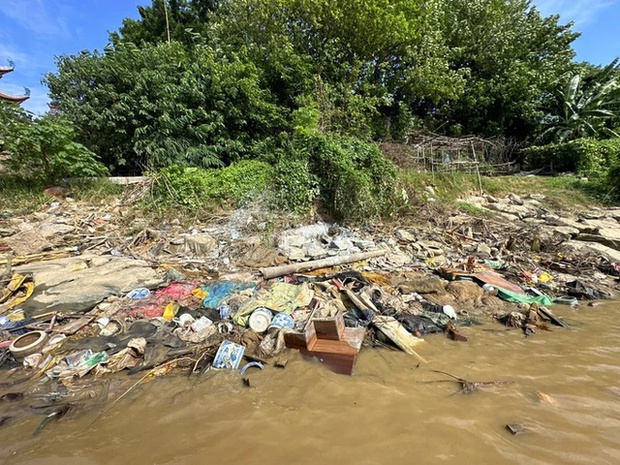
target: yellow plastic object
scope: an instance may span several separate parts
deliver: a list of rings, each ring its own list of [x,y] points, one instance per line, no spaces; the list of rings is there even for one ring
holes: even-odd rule
[[[12,309],[20,305],[30,298],[34,291],[35,286],[33,282],[28,282],[23,285],[24,292],[25,291],[23,296],[17,297],[13,300],[1,307],[0,308],[2,312]]]
[[[0,296],[0,304],[6,302],[23,284],[27,277],[26,275],[14,274],[10,282],[3,291],[2,296]]]
[[[538,277],[538,282],[541,283],[546,283],[551,281],[555,278],[553,276],[546,272],[542,272]]]
[[[164,309],[164,311],[162,317],[168,321],[171,321],[174,317],[178,311],[179,307],[179,305],[175,302],[169,302]]]
[[[192,295],[196,298],[202,301],[203,299],[209,295],[209,291],[207,291],[199,287],[193,290],[192,291]]]
[[[23,310],[19,309],[9,313],[7,316],[11,322],[13,322],[20,321],[25,319],[25,314]]]

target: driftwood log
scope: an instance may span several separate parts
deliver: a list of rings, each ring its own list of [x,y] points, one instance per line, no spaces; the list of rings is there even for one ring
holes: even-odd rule
[[[259,270],[265,279],[270,279],[286,275],[308,271],[362,261],[373,258],[382,256],[386,254],[385,250],[374,251],[361,253],[342,256],[337,256],[318,260],[266,268],[262,268]]]

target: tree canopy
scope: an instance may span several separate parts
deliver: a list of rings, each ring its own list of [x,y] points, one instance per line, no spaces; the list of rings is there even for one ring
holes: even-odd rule
[[[79,141],[101,156],[104,163],[118,171],[133,171],[175,163],[214,166],[274,149],[281,139],[293,134],[334,133],[368,140],[401,139],[414,127],[454,134],[469,133],[486,136],[506,136],[524,140],[538,136],[544,116],[543,107],[555,98],[555,88],[577,69],[571,44],[578,35],[556,16],[544,17],[526,0],[153,0],[150,6],[139,7],[140,19],[127,19],[110,37],[110,45],[102,52],[87,52],[57,58],[58,71],[45,76],[54,105],[75,125]]]

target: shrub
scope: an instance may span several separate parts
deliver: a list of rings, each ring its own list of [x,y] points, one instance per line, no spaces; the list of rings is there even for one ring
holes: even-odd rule
[[[282,153],[275,167],[275,194],[278,205],[290,211],[298,213],[305,213],[310,211],[314,200],[318,192],[318,182],[315,177],[310,171],[310,165],[308,159],[290,157],[286,153]]]
[[[273,178],[273,168],[267,163],[255,160],[244,160],[220,169],[206,169],[191,167],[190,168],[177,165],[162,169],[156,176],[155,195],[166,202],[189,208],[198,208],[210,203],[229,204],[235,206],[252,194],[267,190]]]
[[[527,164],[532,168],[550,167],[556,171],[573,171],[579,174],[594,177],[602,177],[606,176],[611,167],[620,162],[620,139],[617,138],[599,141],[590,139],[580,139],[566,143],[526,148],[524,152]]]
[[[379,215],[390,214],[396,191],[397,178],[395,167],[381,152],[376,145],[353,138],[333,135],[314,135],[296,138],[294,146],[299,147],[298,151],[307,157],[311,172],[317,179],[322,199],[338,219],[349,220],[360,220]]]
[[[278,207],[303,214],[310,210],[316,197],[320,197],[326,209],[332,212],[337,219],[357,221],[391,213],[394,202],[397,181],[396,170],[374,144],[366,143],[358,139],[332,135],[306,134],[290,138],[282,137],[277,143],[272,140],[272,145],[256,146],[263,160],[244,160],[221,169],[207,169],[173,166],[160,170],[156,184],[155,195],[177,205],[194,209],[213,201],[234,206],[252,194],[270,190]]]
[[[74,129],[71,123],[61,117],[53,116],[47,116],[33,122],[26,120],[13,124],[13,131],[5,137],[4,144],[9,155],[3,164],[12,172],[30,178],[34,178],[48,182],[53,182],[65,177],[96,177],[106,175],[108,171],[99,161],[95,154],[82,145],[74,141]]]

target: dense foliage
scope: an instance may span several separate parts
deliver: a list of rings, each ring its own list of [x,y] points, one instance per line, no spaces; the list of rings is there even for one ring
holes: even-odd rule
[[[211,201],[224,205],[236,205],[252,197],[267,195],[275,205],[300,213],[308,212],[317,198],[337,219],[352,220],[361,220],[388,213],[393,209],[397,178],[395,168],[385,158],[376,146],[353,138],[316,135],[312,136],[298,136],[286,141],[263,160],[242,160],[222,169],[203,169],[194,167],[172,166],[160,170],[156,184],[155,197],[182,207],[194,209],[203,207]]]
[[[529,0],[152,0],[150,5],[139,7],[140,19],[125,19],[118,31],[110,33],[110,43],[104,50],[58,57],[58,72],[46,76],[54,106],[76,127],[76,140],[97,154],[113,173],[132,173],[178,165],[163,173],[170,184],[180,176],[180,191],[191,189],[188,177],[200,184],[199,192],[215,199],[214,186],[198,180],[206,168],[233,166],[251,167],[237,162],[247,159],[265,160],[270,166],[270,185],[276,188],[277,203],[300,212],[310,207],[318,194],[339,218],[362,218],[386,210],[394,193],[394,169],[370,142],[390,139],[404,141],[414,128],[455,135],[464,134],[509,137],[519,142],[560,142],[582,137],[612,137],[618,121],[617,62],[603,69],[576,64],[571,44],[578,36],[569,25],[560,24],[558,16],[543,17]],[[186,167],[200,167],[201,171],[187,171]],[[255,165],[262,174],[267,167]]]
[[[544,125],[546,129],[540,134],[540,139],[555,142],[562,142],[582,137],[598,138],[615,137],[620,137],[616,131],[620,122],[620,62],[617,58],[604,68],[587,68],[570,76],[562,87],[558,89],[549,111],[545,117]]]
[[[273,174],[273,168],[267,163],[254,160],[244,160],[221,169],[205,169],[175,165],[162,169],[157,176],[155,196],[178,206],[193,209],[208,208],[208,204],[213,202],[223,205],[229,204],[236,205],[245,200],[251,193],[262,194],[271,185]]]
[[[139,47],[132,44],[121,44],[111,53],[84,53],[71,57],[61,57],[58,62],[59,74],[47,75],[47,82],[58,109],[80,128],[79,140],[101,157],[116,172],[134,172],[178,163],[205,167],[222,165],[247,153],[252,142],[278,130],[283,121],[278,107],[269,101],[270,93],[261,88],[259,70],[238,51],[229,53],[201,46],[189,50],[176,42]]]
[[[528,165],[533,168],[549,167],[555,171],[562,172],[569,171],[588,176],[601,177],[607,176],[613,167],[620,165],[620,138],[606,140],[580,139],[564,143],[554,144],[538,147],[529,147],[524,151]]]
[[[557,16],[542,17],[528,0],[225,0],[153,0],[151,6],[140,7],[140,20],[126,19],[105,51],[58,57],[58,72],[46,76],[53,102],[78,128],[80,141],[97,153],[116,171],[129,171],[178,163],[211,167],[253,154],[254,144],[282,133],[335,133],[367,139],[403,139],[414,126],[454,133],[530,137],[543,117],[540,105],[553,94],[556,83],[575,68],[571,43],[578,35],[559,23]]]

